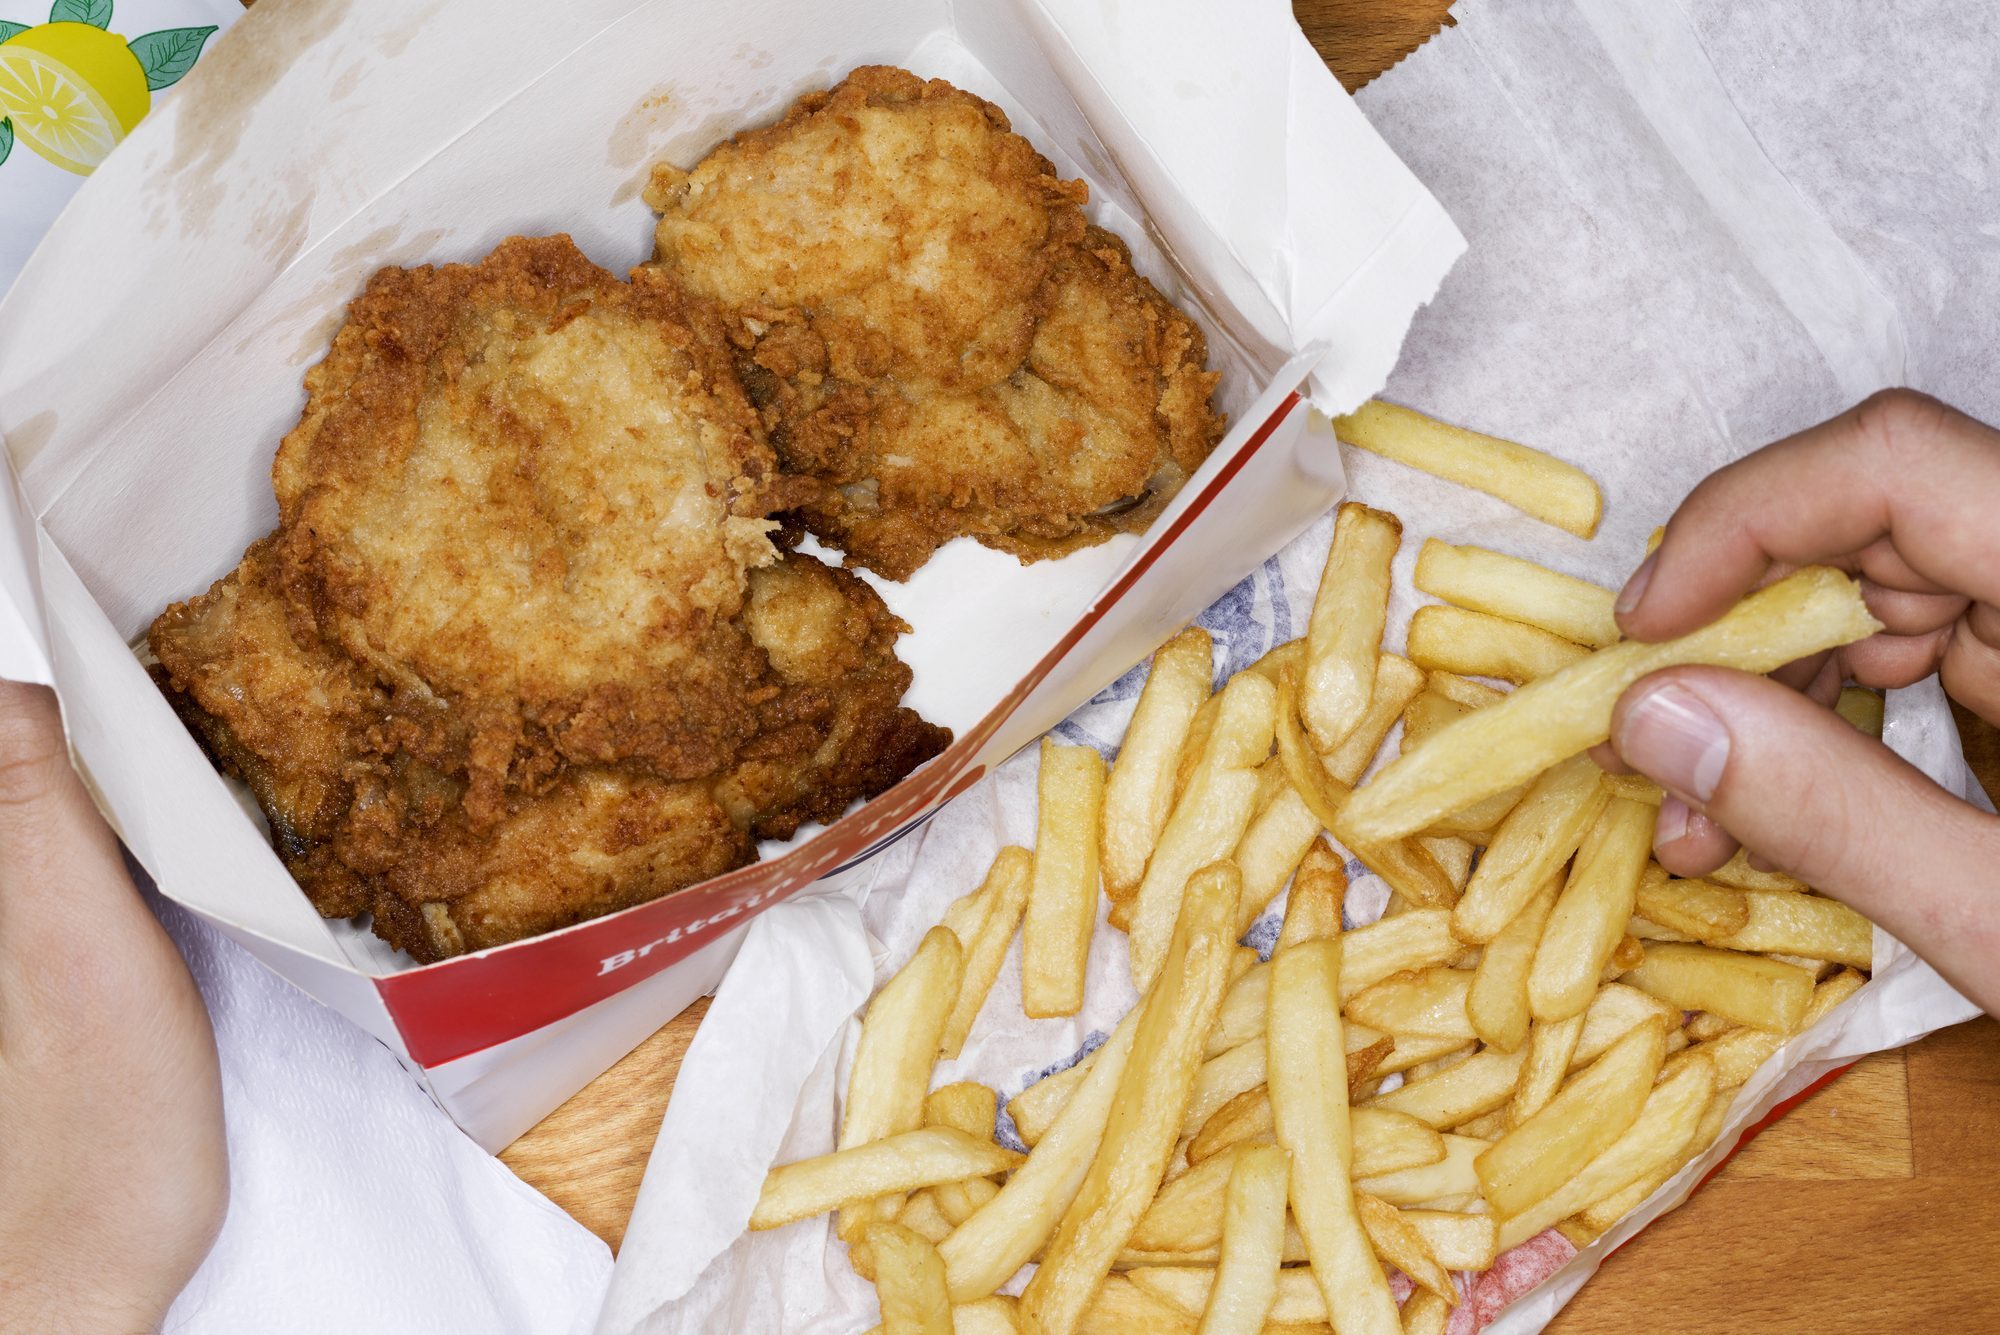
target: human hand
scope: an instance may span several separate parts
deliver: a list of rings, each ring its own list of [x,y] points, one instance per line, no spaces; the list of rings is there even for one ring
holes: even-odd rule
[[[1856,731],[1828,709],[1846,678],[1874,688],[1906,686],[1935,672],[1955,700],[2000,724],[2000,433],[1920,394],[1894,389],[1877,394],[1843,415],[1749,456],[1705,479],[1676,512],[1657,551],[1636,571],[1619,596],[1619,626],[1632,638],[1653,642],[1705,625],[1772,574],[1805,564],[1834,565],[1860,577],[1867,604],[1886,630],[1838,652],[1795,664],[1768,679],[1716,668],[1677,668],[1650,675],[1625,692],[1614,713],[1611,745],[1618,758],[1667,788],[1655,840],[1659,862],[1679,875],[1704,875],[1732,856],[1740,841],[1759,857],[1860,910],[1916,950],[1988,1012],[2000,1010],[2000,822],[1943,791],[1877,741]]]
[[[119,849],[71,766],[51,692],[0,681],[0,1331],[136,1333],[155,1330],[209,1248],[223,1219],[228,1190],[218,1061],[207,1011],[176,947],[141,899],[125,870]]]

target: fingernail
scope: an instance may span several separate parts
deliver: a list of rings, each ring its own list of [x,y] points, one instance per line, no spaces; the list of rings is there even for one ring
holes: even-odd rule
[[[1625,761],[1664,786],[1699,804],[1711,799],[1727,764],[1731,739],[1720,721],[1701,699],[1683,687],[1670,683],[1651,689],[1625,709],[1615,749]]]
[[[1629,578],[1615,600],[1614,609],[1617,614],[1626,614],[1635,609],[1642,600],[1655,568],[1657,559],[1657,551],[1647,557]]]
[[[1684,837],[1688,828],[1690,808],[1678,798],[1670,795],[1663,797],[1657,818],[1653,844],[1656,849],[1677,841]]]

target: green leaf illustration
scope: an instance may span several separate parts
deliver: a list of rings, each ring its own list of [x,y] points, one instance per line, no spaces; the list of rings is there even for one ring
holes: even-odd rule
[[[10,119],[0,119],[0,164],[4,164],[10,153],[14,142],[15,134]]]
[[[163,30],[141,35],[128,44],[144,70],[149,88],[155,92],[168,87],[181,79],[194,64],[208,38],[217,31],[215,26]]]
[[[4,42],[19,33],[27,30],[28,25],[13,22],[0,19],[0,42]]]
[[[53,0],[49,22],[76,22],[106,29],[111,21],[113,6],[112,0]]]

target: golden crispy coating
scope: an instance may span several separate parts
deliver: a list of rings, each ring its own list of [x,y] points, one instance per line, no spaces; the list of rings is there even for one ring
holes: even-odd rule
[[[997,109],[942,82],[869,66],[829,92],[804,96],[778,125],[737,136],[688,172],[657,167],[648,199],[661,214],[654,262],[732,312],[745,381],[764,414],[783,467],[832,485],[799,505],[803,525],[863,567],[905,579],[941,544],[963,534],[1032,561],[1146,526],[1221,438],[1202,332],[1135,272],[1119,238],[1082,222],[1083,185],[1061,182]]]
[[[757,699],[754,655],[735,623],[749,569],[774,559],[766,516],[785,496],[711,316],[657,274],[624,285],[588,262],[565,237],[509,240],[480,264],[382,271],[354,303],[328,357],[308,375],[306,414],[279,449],[273,472],[281,518],[279,566],[293,616],[402,692],[446,698],[473,727],[471,767],[484,795],[548,752],[580,764],[638,760],[664,779],[697,777],[725,764]]]
[[[455,722],[427,696],[413,713],[338,650],[293,636],[265,539],[205,594],[167,609],[150,630],[156,677],[177,711],[223,770],[245,781],[267,816],[279,854],[319,910],[329,918],[370,914],[376,933],[424,962],[497,945],[650,900],[753,860],[753,838],[788,838],[804,820],[831,820],[858,798],[873,797],[944,747],[950,737],[898,703],[911,674],[893,653],[902,625],[860,578],[798,555],[753,572],[741,622],[759,657],[768,698],[749,723],[753,734],[732,768],[698,780],[670,782],[622,768],[573,766],[531,790],[508,790],[496,815],[475,824],[464,807],[465,783],[450,772]]]
[[[247,783],[269,820],[276,849],[319,911],[334,918],[368,914],[383,939],[425,961],[501,944],[651,899],[751,861],[757,837],[781,837],[888,787],[950,740],[898,703],[911,675],[893,651],[903,626],[860,579],[772,547],[768,514],[819,489],[778,475],[716,317],[658,270],[619,284],[560,238],[508,241],[482,264],[377,274],[308,383],[308,409],[273,465],[282,525],[206,593],[166,609],[150,630],[156,681],[219,766]]]

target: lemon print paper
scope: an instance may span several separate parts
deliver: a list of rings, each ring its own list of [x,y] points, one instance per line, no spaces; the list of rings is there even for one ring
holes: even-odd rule
[[[129,40],[112,31],[113,0],[55,0],[47,22],[33,26],[0,19],[0,170],[14,151],[24,147],[65,172],[89,174],[150,110],[153,93],[177,82],[193,65],[216,26],[173,28],[146,33]]]

